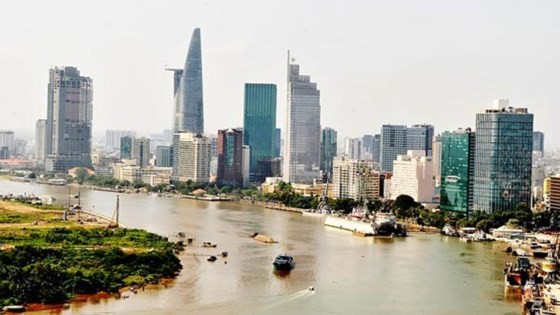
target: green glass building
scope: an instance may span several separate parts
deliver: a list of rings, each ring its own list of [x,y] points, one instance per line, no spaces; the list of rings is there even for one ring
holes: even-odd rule
[[[123,159],[131,159],[132,155],[132,144],[133,140],[131,136],[126,136],[121,138],[120,151],[120,158]]]
[[[322,129],[321,146],[321,153],[320,168],[322,172],[324,182],[325,181],[331,179],[332,181],[333,163],[334,158],[337,154],[337,131],[331,128],[327,127]]]
[[[441,139],[442,143],[441,156],[441,173],[440,210],[460,212],[466,214],[472,210],[473,200],[474,172],[475,140],[475,133],[468,128],[464,130],[460,129],[453,132],[443,132]]]
[[[251,182],[260,181],[264,181],[265,176],[272,176],[269,174],[259,174],[258,167],[259,162],[271,161],[275,157],[276,141],[276,108],[277,88],[275,84],[266,84],[246,83],[244,95],[244,144],[250,146],[250,162],[249,173]]]

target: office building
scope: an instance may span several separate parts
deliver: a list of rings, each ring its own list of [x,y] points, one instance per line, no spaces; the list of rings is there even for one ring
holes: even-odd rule
[[[372,154],[372,158],[373,162],[378,163],[380,163],[380,159],[381,141],[381,136],[380,134],[376,134],[373,138]]]
[[[332,181],[333,160],[337,154],[337,131],[328,127],[322,128],[321,147],[321,152],[320,169],[323,176],[323,181]]]
[[[12,155],[21,157],[25,155],[26,154],[27,142],[26,140],[20,139],[15,139],[14,149]]]
[[[203,90],[202,69],[201,36],[199,27],[193,31],[184,67],[183,69],[167,69],[174,72],[174,120],[173,133],[184,132],[199,134],[204,134]]]
[[[533,115],[529,113],[526,108],[518,108],[510,107],[508,100],[496,100],[494,108],[476,114],[476,134],[474,192],[474,204],[473,209],[488,212],[500,210],[505,211],[513,211],[520,202],[531,206],[531,176],[533,140]]]
[[[89,77],[81,76],[79,70],[75,67],[56,67],[49,70],[48,99],[45,151],[46,155],[45,169],[50,172],[65,172],[74,167],[91,167],[91,150],[93,83]]]
[[[35,160],[40,161],[44,161],[45,159],[45,154],[46,146],[45,148],[46,140],[46,129],[47,121],[44,119],[40,119],[36,121],[35,138]]]
[[[436,187],[439,187],[441,183],[441,174],[442,152],[442,139],[440,135],[439,135],[434,138],[434,140],[432,144],[432,157]]]
[[[365,160],[372,161],[373,161],[374,139],[375,135],[367,135],[367,134],[362,136],[361,141],[362,146],[361,149],[361,158]]]
[[[131,159],[136,159],[136,165],[141,167],[145,167],[150,165],[150,138],[140,137],[142,138],[132,138],[132,144]]]
[[[362,158],[362,143],[360,138],[348,138],[348,136],[345,140],[344,154],[350,159],[357,160],[361,160]]]
[[[250,146],[250,167],[249,172],[251,181],[259,182],[263,182],[266,176],[258,173],[257,169],[259,161],[269,161],[275,158],[277,141],[276,130],[276,117],[277,87],[273,84],[268,84],[246,83],[244,89],[244,123],[243,128],[244,144]]]
[[[105,143],[105,148],[111,150],[119,150],[121,146],[120,143],[122,137],[128,136],[132,138],[136,138],[136,132],[131,130],[106,130]]]
[[[440,198],[440,210],[460,212],[466,214],[472,210],[474,183],[475,135],[470,128],[457,130],[453,132],[445,132],[440,136],[441,156],[441,175]],[[434,158],[437,149],[434,145]]]
[[[422,203],[432,203],[435,191],[435,182],[433,178],[433,165],[431,157],[425,157],[425,150],[409,150],[406,155],[398,155],[396,160],[394,161],[392,178],[391,179],[391,199],[395,199],[401,195],[407,195],[411,197],[416,201]]]
[[[547,188],[548,189],[547,193],[549,202],[549,207],[551,211],[560,211],[560,178],[559,174],[554,176],[549,177],[549,184]]]
[[[282,146],[281,141],[281,128],[276,128],[275,131],[275,150],[274,157],[278,158],[281,157],[281,150]]]
[[[173,153],[173,147],[171,146],[157,146],[156,151],[156,163],[155,165],[159,167],[172,167]]]
[[[320,101],[320,92],[317,87],[317,83],[311,82],[310,76],[300,74],[300,67],[296,64],[292,64],[288,52],[288,80],[287,84],[288,92],[287,116],[285,134],[284,168],[283,177],[286,182],[299,183],[311,183],[320,177],[320,143],[321,135],[320,116],[321,112]]]
[[[228,129],[226,130],[219,130],[217,140],[217,175],[216,180],[218,184],[227,185],[237,187],[243,187],[243,131],[234,129]]]
[[[173,148],[173,170],[172,181],[185,182],[189,180],[196,182],[208,182],[210,178],[210,164],[211,158],[210,154],[211,148],[210,139],[199,134],[187,133],[178,133],[174,135]]]
[[[369,161],[357,160],[349,159],[345,156],[336,156],[333,161],[333,169],[332,186],[333,196],[335,199],[348,198],[363,202],[364,198],[370,201],[379,198],[380,188],[380,173],[373,170],[373,162]]]
[[[534,131],[533,134],[533,152],[537,153],[540,158],[544,157],[544,133],[539,131]]]
[[[125,159],[130,159],[132,158],[133,144],[133,137],[127,136],[121,138],[120,143],[120,158],[124,160]]]
[[[393,170],[393,163],[399,154],[406,154],[407,150],[407,127],[403,125],[382,125],[380,137],[380,157],[381,171],[384,172]]]
[[[7,147],[9,154],[13,154],[13,152],[15,148],[15,142],[14,131],[2,130],[0,132],[0,147]]]
[[[415,150],[413,151],[422,150],[425,152],[425,156],[430,157],[432,156],[432,145],[434,137],[434,128],[432,125],[422,124],[417,124],[407,128],[406,132],[407,134],[407,145],[406,143],[407,150]]]

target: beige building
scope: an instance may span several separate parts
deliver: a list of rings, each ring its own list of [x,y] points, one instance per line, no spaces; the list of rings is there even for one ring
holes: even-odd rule
[[[210,178],[211,146],[211,140],[207,137],[198,134],[188,133],[178,133],[174,135],[173,147],[174,145],[173,170],[173,180],[184,182],[191,180],[195,182],[208,182]]]
[[[550,176],[550,183],[548,197],[549,200],[550,210],[560,210],[560,175]]]
[[[166,167],[161,167],[149,166],[143,168],[139,166],[119,164],[115,166],[114,178],[121,180],[126,180],[132,183],[137,180],[141,181],[152,186],[160,184],[169,184],[171,179],[172,168]]]
[[[408,195],[418,202],[423,203],[432,203],[435,191],[435,184],[432,157],[425,157],[425,152],[420,150],[409,150],[406,155],[398,155],[396,160],[393,164],[393,175],[391,179],[391,187],[390,198],[394,199],[401,195]]]
[[[380,172],[374,171],[373,162],[369,161],[357,160],[350,159],[345,156],[337,156],[333,161],[332,193],[334,199],[345,198],[359,200],[363,197],[369,200],[378,199],[380,189]]]

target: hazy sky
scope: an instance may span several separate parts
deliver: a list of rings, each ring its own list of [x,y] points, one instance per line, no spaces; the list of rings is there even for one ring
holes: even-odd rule
[[[215,133],[217,129],[239,126],[243,123],[243,84],[248,81],[278,84],[278,126],[284,128],[286,109],[286,53],[289,48],[304,74],[309,74],[321,91],[322,125],[336,128],[341,135],[354,136],[377,133],[383,123],[403,124],[428,123],[435,125],[437,133],[459,127],[474,127],[476,112],[491,105],[493,98],[509,98],[512,105],[527,107],[535,116],[535,129],[546,132],[546,145],[560,147],[560,34],[560,1],[489,1],[485,0],[343,1],[262,1],[141,1],[10,1],[2,3],[0,11],[0,129],[33,130],[35,121],[46,116],[48,72],[50,67],[60,65],[76,66],[94,81],[94,134],[109,129],[133,129],[146,134],[159,132],[172,127],[172,73],[164,71],[164,67],[183,67],[192,30],[200,26],[202,35],[205,125],[206,132]]]

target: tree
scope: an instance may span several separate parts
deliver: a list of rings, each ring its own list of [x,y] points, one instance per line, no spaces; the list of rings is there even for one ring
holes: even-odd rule
[[[393,208],[396,209],[407,210],[411,208],[415,207],[418,205],[412,197],[407,195],[399,195],[395,200],[393,204]]]
[[[85,180],[88,176],[88,172],[87,169],[82,167],[83,168],[79,168],[76,172],[76,181],[81,185]]]

